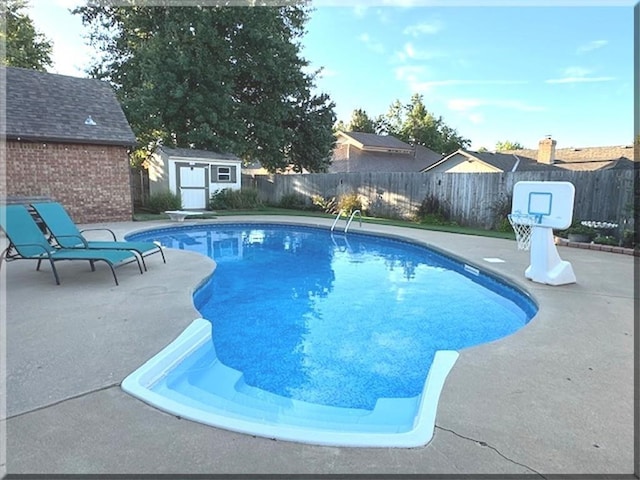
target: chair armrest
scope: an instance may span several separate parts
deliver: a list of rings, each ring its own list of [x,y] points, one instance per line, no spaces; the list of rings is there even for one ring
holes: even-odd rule
[[[56,235],[55,238],[58,239],[63,239],[67,238],[78,239],[82,244],[82,246],[64,247],[65,248],[88,248],[88,243],[86,239],[79,235]]]
[[[86,231],[108,231],[111,235],[113,239],[113,241],[117,241],[116,235],[115,234],[111,229],[107,228],[87,228],[79,231],[82,233]]]

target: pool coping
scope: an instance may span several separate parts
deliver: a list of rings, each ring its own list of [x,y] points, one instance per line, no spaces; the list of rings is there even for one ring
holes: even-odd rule
[[[266,439],[201,425],[157,410],[121,391],[120,381],[174,338],[198,315],[192,304],[192,292],[215,268],[214,262],[202,262],[200,255],[167,248],[167,264],[152,259],[143,277],[124,266],[119,275],[121,287],[112,286],[102,268],[92,273],[76,262],[62,263],[62,286],[55,286],[48,271],[36,272],[31,262],[12,262],[1,267],[7,279],[6,298],[7,377],[6,464],[8,474],[223,474],[411,474],[560,475],[632,475],[635,465],[634,412],[637,408],[634,385],[638,336],[634,332],[634,307],[639,303],[634,283],[634,256],[558,246],[560,256],[574,264],[578,284],[557,287],[535,284],[523,278],[529,255],[517,251],[514,241],[365,224],[361,229],[372,233],[395,232],[457,254],[502,276],[528,291],[542,307],[536,317],[520,331],[504,340],[462,351],[441,395],[434,437],[426,447],[411,449],[359,449],[315,446]],[[158,220],[150,223],[124,222],[90,225],[111,227],[118,235],[171,223]],[[284,222],[283,216],[229,217],[230,221]],[[286,222],[329,226],[330,220],[290,216]],[[504,263],[484,264],[485,257],[500,257]]]

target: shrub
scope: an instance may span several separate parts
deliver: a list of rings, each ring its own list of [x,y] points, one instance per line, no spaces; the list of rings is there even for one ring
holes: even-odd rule
[[[335,214],[339,211],[335,197],[329,198],[331,199],[326,199],[319,195],[313,195],[312,198],[312,204],[320,211],[331,214]]]
[[[154,213],[161,213],[168,210],[179,210],[183,207],[179,196],[170,191],[157,193],[150,196],[148,201],[147,208],[150,211]]]
[[[415,220],[421,223],[436,224],[446,224],[451,223],[451,216],[449,210],[436,196],[431,194],[426,196],[415,214]]]
[[[306,197],[302,195],[295,193],[291,193],[282,196],[279,203],[279,207],[288,209],[303,210],[307,210],[308,208]]]
[[[492,229],[502,232],[508,232],[512,231],[512,227],[507,216],[511,213],[512,203],[512,195],[504,195],[494,202],[491,208],[493,214]]]
[[[354,193],[349,194],[345,194],[340,196],[337,202],[337,210],[339,211],[343,210],[349,215],[356,210],[360,210],[362,212],[363,209],[362,202],[358,194]]]
[[[238,190],[227,188],[215,192],[211,196],[209,203],[209,210],[215,210],[238,209],[252,209],[261,208],[263,205],[259,197],[259,192],[255,189],[249,188]]]

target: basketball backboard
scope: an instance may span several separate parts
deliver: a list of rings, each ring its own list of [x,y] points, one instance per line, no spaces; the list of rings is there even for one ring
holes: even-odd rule
[[[526,215],[534,215],[536,219],[535,224],[544,227],[563,230],[571,225],[573,213],[575,190],[574,184],[567,182],[538,181],[523,181],[515,183],[513,191],[511,216]]]

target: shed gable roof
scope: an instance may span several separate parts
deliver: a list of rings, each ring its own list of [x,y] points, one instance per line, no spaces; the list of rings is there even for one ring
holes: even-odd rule
[[[24,140],[132,146],[136,144],[136,139],[112,88],[108,83],[101,80],[60,75],[21,68],[6,67],[6,138]],[[86,121],[90,116],[95,126]]]
[[[198,159],[224,160],[241,161],[241,159],[235,155],[230,153],[221,153],[213,151],[184,148],[170,148],[162,146],[157,149],[172,157],[178,157]]]

